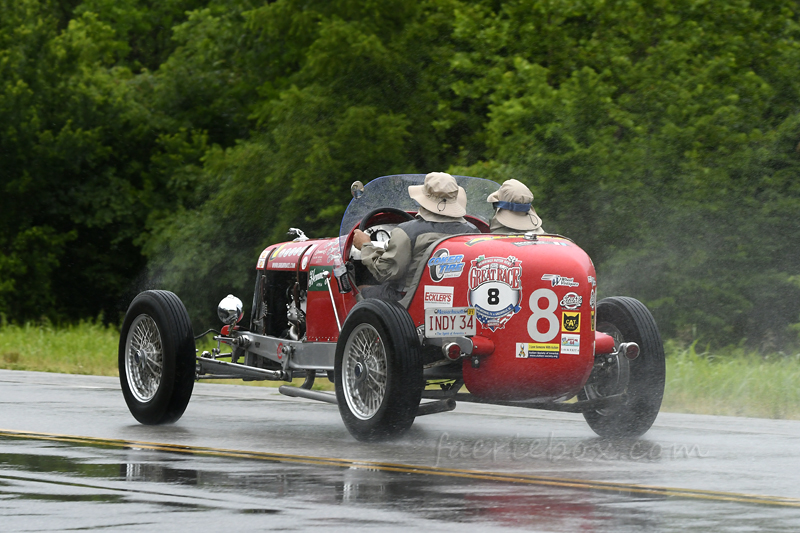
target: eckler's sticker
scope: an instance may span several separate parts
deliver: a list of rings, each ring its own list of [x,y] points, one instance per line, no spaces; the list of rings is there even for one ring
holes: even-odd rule
[[[580,335],[574,334],[562,334],[561,339],[561,354],[573,354],[575,355],[580,354]]]
[[[575,333],[580,333],[580,312],[568,312],[564,311],[562,315],[562,332]]]
[[[493,331],[499,328],[503,328],[510,318],[521,309],[520,302],[522,297],[521,282],[521,276],[522,272],[521,263],[516,257],[486,257],[482,255],[471,261],[472,265],[468,277],[468,301],[470,306],[475,308],[477,317],[482,326]]]
[[[516,358],[559,358],[559,344],[555,343],[516,343]]]
[[[463,260],[464,254],[454,255],[450,255],[448,249],[440,249],[435,252],[429,260],[427,264],[429,268],[430,277],[432,281],[439,282],[446,278],[453,278],[460,277],[465,266]]]
[[[580,308],[582,304],[582,296],[581,296],[574,292],[569,292],[562,298],[560,302],[560,306],[564,309],[569,310],[575,310]]]
[[[434,308],[453,307],[453,294],[454,288],[446,286],[432,286],[426,285],[424,288],[424,308]]]
[[[549,281],[551,287],[576,287],[581,284],[573,278],[566,278],[557,274],[544,274],[542,277],[542,281]]]

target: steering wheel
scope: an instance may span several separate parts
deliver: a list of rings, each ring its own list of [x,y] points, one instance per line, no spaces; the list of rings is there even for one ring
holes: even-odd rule
[[[368,212],[362,219],[358,228],[363,231],[369,226],[369,222],[372,218],[381,213],[388,213],[400,216],[406,221],[414,220],[414,216],[400,209],[391,207],[381,207]]]

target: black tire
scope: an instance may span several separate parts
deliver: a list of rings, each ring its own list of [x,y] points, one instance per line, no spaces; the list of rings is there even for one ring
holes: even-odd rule
[[[124,398],[132,415],[142,424],[152,425],[176,422],[182,415],[191,397],[195,375],[195,345],[191,323],[185,307],[176,295],[168,291],[150,290],[137,295],[128,308],[121,331],[118,355],[119,375]]]
[[[334,377],[336,394],[340,413],[346,427],[353,437],[361,441],[375,441],[398,437],[407,431],[414,421],[424,387],[421,348],[414,324],[408,313],[399,303],[375,299],[368,299],[358,303],[351,311],[342,328],[336,348]],[[359,345],[372,347],[369,351],[357,349]]]
[[[657,417],[662,401],[665,382],[665,355],[661,338],[655,320],[645,305],[635,299],[627,297],[610,297],[597,302],[597,330],[613,335],[617,346],[622,342],[636,342],[640,348],[640,355],[631,362],[620,355],[621,373],[615,377],[597,375],[595,370],[578,398],[584,400],[597,397],[605,392],[609,394],[627,392],[627,402],[621,406],[582,413],[594,432],[603,437],[637,437],[648,431]],[[620,377],[623,383],[602,383]]]

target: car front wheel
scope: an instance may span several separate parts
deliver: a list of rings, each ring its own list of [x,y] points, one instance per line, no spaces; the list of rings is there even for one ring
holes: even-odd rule
[[[141,423],[151,425],[175,422],[183,415],[192,393],[195,374],[195,343],[188,313],[179,298],[169,291],[151,291],[139,293],[128,308],[121,332],[118,357],[120,382],[125,400],[132,415]]]
[[[363,441],[381,440],[400,436],[413,425],[423,388],[422,360],[420,345],[413,322],[405,309],[397,303],[375,299],[367,299],[354,306],[343,326],[337,344],[335,360],[335,387],[340,413],[347,429],[357,439]]]

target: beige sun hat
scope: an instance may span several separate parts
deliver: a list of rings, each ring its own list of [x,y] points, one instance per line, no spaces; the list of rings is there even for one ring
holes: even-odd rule
[[[409,195],[423,207],[435,214],[453,217],[463,217],[466,213],[466,191],[458,185],[454,177],[449,174],[441,172],[433,172],[426,175],[423,185],[408,186]]]
[[[505,181],[499,189],[488,196],[487,202],[493,203],[496,212],[495,217],[498,222],[509,228],[522,231],[532,231],[541,227],[542,221],[537,215],[531,204],[534,198],[533,194],[527,186],[515,179],[510,179]]]

